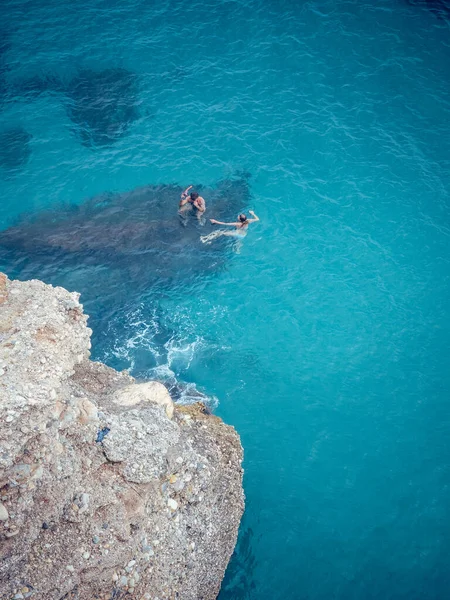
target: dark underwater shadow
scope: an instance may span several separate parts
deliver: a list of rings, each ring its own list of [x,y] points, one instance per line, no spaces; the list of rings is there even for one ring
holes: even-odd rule
[[[69,83],[65,91],[68,100],[67,109],[70,118],[76,126],[76,130],[84,145],[91,147],[109,145],[124,136],[131,124],[139,118],[138,101],[138,80],[136,75],[122,68],[112,68],[97,72],[90,70],[82,70]]]
[[[6,56],[11,47],[10,34],[9,30],[0,24],[0,108],[7,100],[9,91],[6,76],[9,70],[9,65],[6,59]]]
[[[427,9],[434,14],[438,18],[447,20],[450,19],[450,0],[406,0],[407,4],[411,6],[416,6]]]
[[[90,69],[80,69],[76,75],[67,81],[54,74],[38,75],[23,81],[17,87],[16,93],[21,96],[30,99],[49,93],[63,95],[67,113],[73,124],[73,129],[85,146],[92,148],[111,145],[124,136],[133,122],[140,118],[139,103],[139,80],[137,75],[123,68],[116,67],[98,71]]]
[[[99,300],[116,308],[150,289],[156,289],[161,296],[175,286],[191,286],[203,278],[224,268],[231,254],[229,241],[220,239],[209,245],[201,243],[200,236],[214,230],[208,218],[203,226],[194,216],[181,219],[178,213],[178,204],[182,187],[174,185],[143,186],[126,193],[106,193],[90,199],[78,206],[70,205],[20,218],[15,225],[0,233],[0,261],[8,271],[15,271],[19,278],[44,276],[49,283],[71,286],[75,282],[87,303],[98,305]],[[233,218],[248,205],[250,195],[247,177],[222,180],[212,187],[195,187],[207,198],[207,216],[223,219]]]
[[[5,54],[9,51],[11,47],[10,34],[8,30],[4,28],[0,24],[0,73],[4,69],[9,68],[5,60]]]
[[[8,128],[0,131],[0,172],[3,176],[10,177],[17,173],[28,161],[31,153],[30,142],[32,135],[20,126]]]
[[[256,600],[255,591],[256,585],[253,579],[253,574],[256,564],[256,559],[252,547],[254,535],[252,529],[248,528],[241,531],[239,535],[238,541],[225,574],[218,600]]]

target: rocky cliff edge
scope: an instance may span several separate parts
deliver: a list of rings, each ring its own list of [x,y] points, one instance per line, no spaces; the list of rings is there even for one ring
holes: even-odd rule
[[[244,504],[242,486],[242,449],[237,432],[216,417],[206,414],[202,405],[175,406],[163,384],[155,382],[138,383],[130,376],[89,360],[90,332],[77,294],[36,281],[12,281],[0,275],[0,599],[82,600],[135,598],[139,600],[209,600],[217,597],[225,569],[233,551]]]

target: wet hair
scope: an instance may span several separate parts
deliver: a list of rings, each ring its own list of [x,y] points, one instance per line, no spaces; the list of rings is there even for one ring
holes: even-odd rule
[[[247,220],[247,216],[243,213],[241,213],[238,218],[241,223],[245,223]]]
[[[191,192],[190,195],[191,200],[195,200],[194,201],[199,197],[199,194],[195,192]]]

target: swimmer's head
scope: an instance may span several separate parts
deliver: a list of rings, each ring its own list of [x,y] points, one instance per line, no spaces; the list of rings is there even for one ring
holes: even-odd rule
[[[241,213],[238,218],[241,223],[245,223],[247,220],[247,216],[243,213]]]
[[[199,194],[195,192],[191,192],[190,194],[190,198],[193,202],[194,201],[199,197]]]

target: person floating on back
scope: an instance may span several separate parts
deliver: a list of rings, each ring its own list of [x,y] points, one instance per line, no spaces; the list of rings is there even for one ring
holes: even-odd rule
[[[188,211],[194,211],[198,219],[200,220],[206,210],[206,204],[204,198],[200,196],[197,192],[188,192],[193,186],[191,185],[182,192],[180,201],[179,206],[179,212],[182,214]]]
[[[251,210],[248,212],[254,217],[250,219],[244,214],[242,212],[238,217],[238,221],[229,223],[225,222],[221,222],[214,219],[210,219],[211,223],[224,226],[236,227],[234,231],[218,230],[200,238],[203,243],[208,243],[217,238],[223,236],[235,237],[240,238],[245,237],[249,224],[260,220],[258,216]]]

